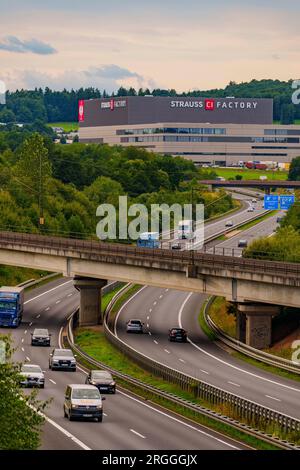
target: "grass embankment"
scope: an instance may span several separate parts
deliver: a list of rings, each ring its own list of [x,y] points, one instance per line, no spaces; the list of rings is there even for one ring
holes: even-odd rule
[[[53,123],[48,123],[47,125],[50,127],[59,127],[63,129],[65,133],[71,132],[74,131],[78,131],[79,126],[78,122],[57,122]]]
[[[226,305],[227,303],[225,299],[221,297],[217,297],[210,307],[208,312],[214,323],[226,333],[233,337],[236,337],[235,327],[236,323],[235,316],[227,311]],[[288,379],[300,382],[300,375],[269,365],[249,357],[239,352],[232,350],[231,355],[260,369]],[[199,317],[199,324],[204,333],[212,340],[216,339],[216,338],[213,332],[207,324],[204,318],[204,305],[201,309]],[[275,355],[275,350],[269,349],[264,351]],[[284,358],[291,359],[291,355]],[[279,351],[277,351],[277,355],[279,355]],[[287,356],[286,352],[284,356]]]
[[[140,367],[123,354],[107,340],[101,327],[90,328],[78,328],[75,333],[75,341],[86,353],[110,367],[160,389],[213,410],[226,413],[234,417],[234,411],[222,405],[216,406],[199,399],[195,399],[194,395],[192,391],[184,391],[178,386],[167,382]],[[277,447],[259,440],[256,437],[250,436],[228,425],[216,421],[203,415],[184,409],[164,398],[153,395],[149,392],[142,388],[137,388],[122,380],[118,379],[118,384],[128,389],[137,394],[185,417],[210,428],[243,442],[256,449],[273,450],[279,449]],[[133,286],[130,290],[125,293],[118,301],[114,308],[114,314],[118,311],[123,303],[138,290],[141,286]],[[108,304],[112,296],[112,292],[103,296],[102,303],[103,307]],[[90,366],[83,359],[82,361],[83,365]]]
[[[288,171],[274,170],[276,171],[270,170],[254,170],[242,168],[241,169],[223,168],[215,168],[213,169],[217,174],[217,175],[226,179],[233,178],[235,179],[236,175],[241,175],[243,178],[243,180],[259,180],[260,176],[267,176],[268,180],[286,180],[288,176]]]
[[[36,280],[51,273],[49,273],[46,271],[40,271],[28,268],[24,268],[18,267],[0,265],[0,285],[7,285],[14,286],[24,282],[30,279],[34,279]]]

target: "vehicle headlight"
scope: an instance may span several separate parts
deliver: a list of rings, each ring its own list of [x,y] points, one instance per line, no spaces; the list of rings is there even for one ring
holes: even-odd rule
[[[111,386],[114,386],[115,384],[114,380],[113,382],[110,383]]]
[[[97,405],[97,409],[100,409],[98,410],[102,409],[102,405]]]
[[[74,409],[78,408],[78,405],[74,404],[72,404],[72,409]]]
[[[94,381],[89,382],[92,384],[90,385],[96,385],[96,382]]]

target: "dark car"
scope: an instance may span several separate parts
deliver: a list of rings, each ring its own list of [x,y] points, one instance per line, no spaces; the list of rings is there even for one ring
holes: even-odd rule
[[[54,349],[50,355],[49,362],[49,369],[54,370],[70,370],[75,372],[76,370],[76,360],[71,349]]]
[[[116,390],[116,384],[110,372],[103,370],[93,370],[91,371],[90,371],[88,376],[86,379],[86,384],[93,385],[97,387],[100,392],[101,393],[108,392],[106,393],[111,393],[115,394]]]
[[[249,245],[248,244],[247,240],[243,239],[240,239],[238,242],[238,247],[241,248],[245,248]]]
[[[144,325],[142,321],[138,319],[130,319],[126,324],[126,329],[127,333],[143,333],[143,325]]]
[[[23,364],[21,368],[20,374],[21,378],[20,385],[23,387],[33,387],[44,388],[45,378],[44,374],[40,366],[38,365],[27,364]]]
[[[169,341],[183,342],[187,342],[187,332],[182,328],[173,328],[169,330]]]
[[[182,247],[180,243],[175,243],[171,246],[172,250],[181,250]]]
[[[50,342],[51,333],[50,335],[47,329],[35,329],[33,333],[31,335],[31,344],[32,346],[36,345],[43,346],[50,346]]]

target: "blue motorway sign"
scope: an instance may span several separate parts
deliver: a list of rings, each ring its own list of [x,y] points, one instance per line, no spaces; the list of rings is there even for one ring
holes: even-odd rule
[[[277,195],[265,195],[264,198],[264,209],[267,210],[278,210],[279,208],[279,196]]]
[[[295,202],[295,196],[293,195],[284,195],[280,196],[280,208],[283,210],[288,210]]]

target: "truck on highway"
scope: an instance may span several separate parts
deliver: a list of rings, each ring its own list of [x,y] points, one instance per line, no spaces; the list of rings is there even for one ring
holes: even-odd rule
[[[10,287],[4,286],[0,288],[0,326],[4,326],[8,327],[15,328],[19,326],[22,320],[24,305],[24,287]]]
[[[195,228],[195,221],[191,220],[183,220],[178,223],[178,239],[193,239],[195,235],[194,236]]]
[[[141,233],[137,241],[137,247],[144,248],[150,248],[154,249],[155,248],[159,248],[160,243],[159,242],[159,232],[143,232],[145,233]]]

